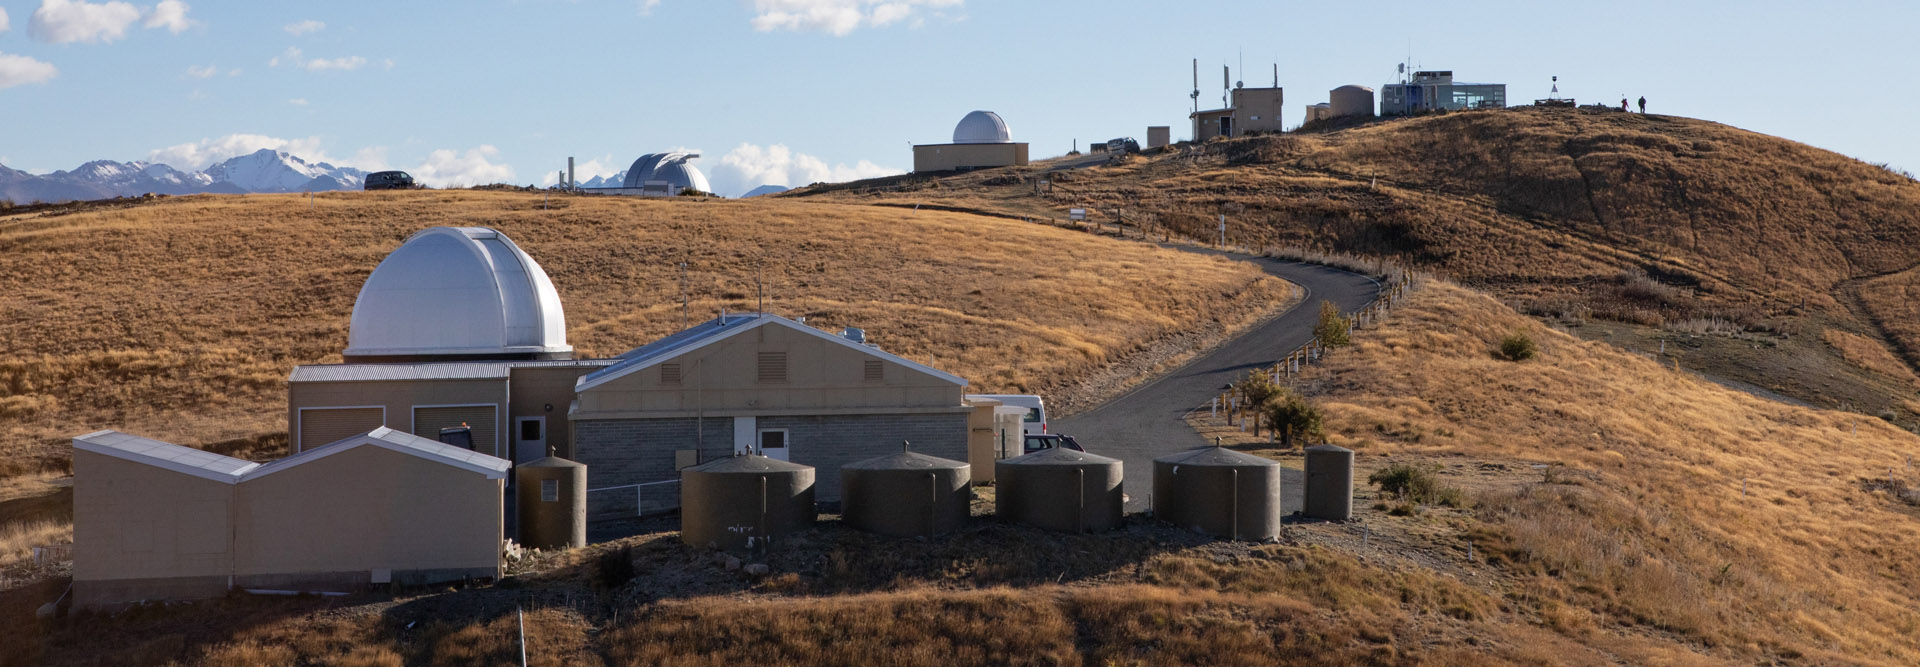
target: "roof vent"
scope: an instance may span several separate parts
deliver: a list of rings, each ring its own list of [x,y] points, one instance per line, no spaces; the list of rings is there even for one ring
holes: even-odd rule
[[[863,329],[852,327],[845,327],[840,335],[846,339],[855,343],[862,344],[866,344],[866,335]]]

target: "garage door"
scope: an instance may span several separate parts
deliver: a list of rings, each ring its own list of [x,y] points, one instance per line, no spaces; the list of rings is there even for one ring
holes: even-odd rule
[[[307,408],[299,411],[300,425],[300,439],[298,446],[303,450],[315,448],[370,431],[383,425],[384,409],[377,407],[356,408]]]
[[[438,440],[440,429],[465,425],[471,428],[474,451],[497,456],[497,405],[479,405],[436,407],[419,407],[414,409],[413,432],[417,436]]]

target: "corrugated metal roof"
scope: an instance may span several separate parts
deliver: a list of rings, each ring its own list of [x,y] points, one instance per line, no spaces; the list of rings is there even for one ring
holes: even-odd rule
[[[75,437],[73,443],[75,448],[82,450],[146,464],[211,480],[231,484],[237,482],[243,474],[259,468],[260,464],[212,453],[197,449],[110,430],[104,430]]]
[[[506,460],[380,426],[370,432],[304,451],[295,455],[268,463],[246,473],[244,479],[249,480],[366,445],[374,446],[454,466],[484,475],[491,479],[501,479],[512,464]]]
[[[886,352],[876,347],[852,342],[843,337],[775,315],[761,313],[755,314],[726,316],[703,323],[622,354],[620,362],[581,377],[576,384],[576,392],[586,390],[622,376],[743,331],[766,325],[780,325],[826,339],[875,357],[882,358],[961,386],[969,384],[965,379]]]
[[[290,376],[288,382],[340,382],[373,381],[506,379],[513,368],[536,367],[563,367],[567,366],[598,367],[613,365],[621,359],[598,359],[594,360],[552,360],[398,363],[341,364],[296,366]]]

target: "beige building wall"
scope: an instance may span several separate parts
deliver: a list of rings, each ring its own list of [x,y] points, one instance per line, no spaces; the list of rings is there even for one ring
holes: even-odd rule
[[[1221,136],[1221,118],[1232,118],[1233,109],[1221,109],[1219,110],[1202,111],[1193,115],[1195,142],[1203,142],[1214,137]]]
[[[1146,147],[1150,149],[1154,148],[1158,148],[1170,145],[1170,126],[1149,126],[1146,131],[1147,141]]]
[[[415,427],[416,407],[490,406],[496,416],[494,427],[485,431],[477,428],[473,434],[475,449],[482,453],[509,459],[507,429],[508,382],[496,379],[474,380],[415,380],[328,382],[290,382],[288,388],[288,420],[292,454],[333,442],[306,442],[302,435],[313,431],[304,427],[305,415],[314,414],[316,419],[330,419],[336,415],[315,413],[333,412],[332,408],[355,408],[362,415],[370,408],[382,409],[384,422],[378,425],[431,438],[438,436],[417,433]],[[355,429],[351,434],[364,433],[369,427]]]
[[[503,533],[503,480],[377,446],[363,444],[248,479],[238,485],[233,537],[236,586],[266,588],[329,588],[372,583],[376,569],[389,571],[397,582],[412,578],[446,580],[463,576],[499,577]]]
[[[79,449],[73,451],[74,592],[76,605],[87,606],[112,605],[150,599],[191,599],[224,595],[234,558],[229,528],[234,485]]]
[[[915,172],[935,172],[971,168],[981,168],[1011,166],[1024,166],[1028,164],[1028,143],[1011,143],[971,144],[945,144],[917,145],[913,147]]]
[[[512,368],[511,375],[509,414],[511,418],[506,426],[508,443],[516,443],[521,428],[520,419],[524,417],[542,417],[545,443],[555,446],[558,457],[571,459],[574,455],[571,429],[567,417],[569,407],[574,399],[574,388],[578,378],[603,367],[599,365],[576,366],[534,366]],[[522,459],[511,456],[502,456],[517,461]]]
[[[956,411],[962,406],[964,387],[893,361],[886,360],[842,344],[771,323],[701,347],[579,393],[577,419],[642,418],[747,415],[872,415]],[[774,378],[773,359],[786,360]]]
[[[998,458],[1000,440],[996,410],[1003,403],[992,399],[967,399],[966,404],[973,409],[968,416],[968,461],[972,471],[971,480],[977,484],[994,482],[994,463]]]
[[[1233,91],[1234,136],[1242,136],[1249,132],[1282,132],[1283,108],[1284,99],[1283,88],[1275,88],[1238,88]]]

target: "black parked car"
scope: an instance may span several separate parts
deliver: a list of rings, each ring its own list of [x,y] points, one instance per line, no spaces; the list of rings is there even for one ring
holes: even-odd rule
[[[413,189],[418,187],[412,176],[404,171],[383,171],[368,174],[365,179],[363,190],[408,189]]]
[[[1023,453],[1030,454],[1044,449],[1061,448],[1085,452],[1084,448],[1071,436],[1056,434],[1029,434],[1024,437]]]

